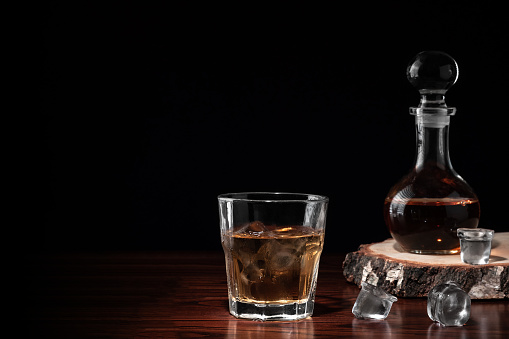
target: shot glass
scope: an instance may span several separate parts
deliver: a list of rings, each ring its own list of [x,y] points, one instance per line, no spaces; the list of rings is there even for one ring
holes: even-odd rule
[[[490,229],[476,228],[457,228],[457,234],[460,240],[461,255],[460,255],[462,262],[474,265],[479,265],[488,264],[491,251],[491,245],[494,231]]]
[[[225,255],[228,289],[229,311],[234,317],[256,320],[296,320],[310,317],[313,313],[319,262],[323,247],[328,200],[325,196],[295,193],[275,193],[254,192],[222,194],[218,197],[219,205],[221,240]]]
[[[452,281],[447,282],[433,287],[428,294],[427,305],[427,311],[429,318],[433,321],[437,322],[443,326],[462,326],[467,322],[470,316],[471,299],[467,293],[461,289],[457,283]]]
[[[352,309],[352,313],[359,319],[372,319],[381,320],[387,317],[391,309],[393,303],[397,301],[396,297],[390,294],[389,294],[379,287],[370,284],[362,281],[360,291]]]

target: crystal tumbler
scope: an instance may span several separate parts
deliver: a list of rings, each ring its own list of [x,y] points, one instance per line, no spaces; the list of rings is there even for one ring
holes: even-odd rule
[[[258,320],[297,320],[311,316],[314,308],[314,299],[318,273],[319,261],[323,248],[328,198],[323,196],[306,194],[284,193],[255,193],[245,193],[223,194],[218,197],[219,201],[221,240],[225,255],[230,312],[234,317]]]

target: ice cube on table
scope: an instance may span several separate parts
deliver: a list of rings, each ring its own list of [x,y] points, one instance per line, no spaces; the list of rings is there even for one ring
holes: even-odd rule
[[[428,294],[427,305],[427,310],[429,318],[433,321],[437,322],[443,326],[463,326],[468,320],[470,316],[471,299],[467,293],[460,288],[458,284],[452,281],[451,281],[438,285],[432,288]]]
[[[362,282],[360,291],[353,307],[352,312],[356,318],[363,319],[385,319],[388,315],[391,309],[393,303],[397,301],[397,298],[387,293],[379,287],[363,282]]]

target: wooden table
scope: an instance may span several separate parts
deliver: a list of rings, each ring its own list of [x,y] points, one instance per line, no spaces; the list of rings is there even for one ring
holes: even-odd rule
[[[352,315],[351,310],[359,291],[357,286],[346,282],[341,267],[344,255],[324,253],[321,260],[316,297],[315,312],[312,318],[294,322],[260,322],[236,319],[229,314],[227,307],[227,288],[223,254],[216,252],[115,252],[109,253],[70,253],[35,255],[29,257],[28,264],[29,293],[26,302],[26,315],[29,321],[28,328],[17,332],[28,338],[279,338],[388,337],[408,338],[413,336],[431,338],[439,337],[460,338],[509,338],[509,300],[472,300],[471,318],[464,327],[441,327],[433,323],[427,316],[425,298],[411,299],[400,298],[393,306],[388,318],[381,321],[359,320]]]

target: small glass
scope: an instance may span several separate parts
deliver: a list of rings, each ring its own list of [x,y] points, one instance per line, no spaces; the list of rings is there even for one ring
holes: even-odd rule
[[[361,282],[361,289],[354,305],[352,311],[356,318],[363,319],[376,319],[381,320],[387,318],[393,303],[397,301],[396,297],[387,293],[382,289],[380,287],[369,284],[365,282]]]
[[[476,228],[458,228],[457,233],[460,240],[461,254],[461,260],[465,263],[475,265],[481,265],[488,264],[491,251],[491,245],[494,231],[490,229]]]
[[[306,194],[253,192],[243,193],[223,194],[218,197],[219,203],[221,239],[225,255],[230,312],[234,317],[256,320],[296,320],[310,317],[313,312],[319,261],[323,248],[328,198],[324,196]]]
[[[463,326],[468,320],[470,316],[471,300],[468,294],[460,288],[460,286],[455,282],[449,281],[447,282],[436,286],[428,293],[427,306],[427,311],[429,318],[433,321],[437,322],[443,326]]]

